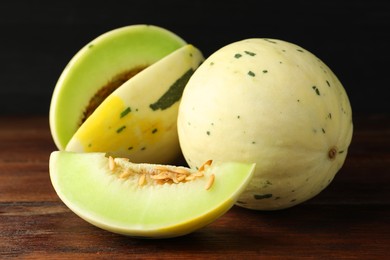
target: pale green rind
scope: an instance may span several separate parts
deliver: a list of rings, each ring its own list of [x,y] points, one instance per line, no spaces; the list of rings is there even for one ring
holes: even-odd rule
[[[135,182],[121,180],[109,173],[107,164],[108,160],[103,153],[74,153],[61,151],[52,153],[50,159],[50,175],[53,186],[61,200],[74,212],[82,218],[96,226],[109,231],[130,236],[152,238],[160,238],[180,236],[194,231],[210,223],[230,209],[251,179],[254,170],[255,164],[228,163],[214,164],[206,171],[205,177],[192,182],[177,184],[170,184],[151,186],[140,186]],[[215,181],[211,189],[207,190],[204,187],[211,173],[215,174]]]
[[[66,151],[81,152],[109,152],[118,156],[127,157],[133,162],[168,163],[174,160],[178,155],[180,151],[177,133],[177,118],[179,103],[183,89],[189,78],[203,60],[202,53],[193,46],[188,44],[178,49],[142,71],[126,82],[105,99],[102,103],[75,133],[65,148]],[[166,99],[158,103],[167,92]],[[127,112],[123,116],[123,110]]]
[[[84,47],[73,57],[64,70],[59,79],[54,90],[51,102],[50,111],[50,128],[55,143],[60,150],[64,148],[78,127],[84,110],[88,103],[90,98],[94,95],[99,88],[103,86],[119,73],[137,67],[150,65],[164,57],[170,53],[186,44],[184,40],[171,32],[159,27],[148,25],[133,25],[113,30],[98,37],[89,43]]]

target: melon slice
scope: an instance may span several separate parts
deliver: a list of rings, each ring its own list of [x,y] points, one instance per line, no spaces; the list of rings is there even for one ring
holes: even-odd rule
[[[123,158],[114,158],[104,153],[78,153],[62,151],[56,151],[50,155],[50,175],[53,187],[62,201],[76,214],[93,225],[112,232],[129,236],[149,238],[161,238],[181,236],[202,228],[222,215],[233,206],[239,196],[245,189],[251,178],[256,165],[231,162],[220,163],[214,162],[210,165],[197,170],[182,167],[151,164],[134,164]],[[170,177],[160,177],[167,173]]]
[[[161,27],[140,24],[127,26],[104,33],[84,46],[69,62],[59,78],[53,93],[50,106],[50,129],[55,143],[60,151],[64,149],[77,130],[106,97],[115,89],[141,71],[187,44],[184,40],[175,34]],[[145,89],[143,94],[148,95],[161,90],[161,85],[168,84],[166,80],[160,84],[160,79],[154,75],[156,84],[151,85]],[[171,67],[165,69],[171,76],[170,70],[176,70]],[[176,75],[175,81],[185,73]],[[186,61],[177,61],[179,66]]]
[[[178,49],[142,71],[127,81],[106,98],[79,128],[70,140],[65,149],[66,151],[79,152],[110,152],[118,156],[130,158],[132,162],[161,163],[167,163],[174,160],[180,152],[177,131],[177,116],[180,98],[185,85],[195,70],[199,66],[203,59],[201,52],[193,46],[188,44]]]

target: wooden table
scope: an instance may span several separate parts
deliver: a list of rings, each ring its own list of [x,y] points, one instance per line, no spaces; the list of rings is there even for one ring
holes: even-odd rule
[[[347,161],[330,186],[318,196],[307,202],[287,210],[271,212],[260,212],[234,207],[226,214],[210,225],[187,236],[172,239],[156,240],[145,240],[126,237],[103,231],[85,222],[70,211],[58,198],[51,185],[48,170],[48,160],[50,152],[56,149],[52,141],[46,117],[0,117],[0,257],[41,258],[59,259],[64,258],[126,258],[213,259],[218,258],[222,259],[285,258],[305,257],[331,259],[384,259],[390,255],[390,115],[368,115],[354,118],[355,132]]]

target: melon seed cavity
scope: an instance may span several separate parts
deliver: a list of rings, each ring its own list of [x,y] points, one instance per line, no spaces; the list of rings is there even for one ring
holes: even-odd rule
[[[86,120],[95,110],[107,97],[124,83],[128,80],[133,77],[147,67],[148,66],[141,66],[125,71],[115,76],[108,82],[105,85],[98,89],[98,90],[90,100],[83,113],[79,126],[85,122]]]
[[[143,186],[148,184],[153,185],[171,184],[175,184],[189,182],[201,178],[205,178],[204,171],[212,164],[212,160],[206,161],[198,170],[194,172],[187,169],[183,167],[172,167],[161,165],[155,165],[143,166],[140,164],[132,163],[126,158],[114,158],[110,155],[108,158],[108,168],[111,173],[116,175],[119,179],[125,180],[132,177],[138,178],[138,186]],[[214,182],[215,178],[214,174],[211,174],[205,185],[205,189],[208,190],[211,188]]]

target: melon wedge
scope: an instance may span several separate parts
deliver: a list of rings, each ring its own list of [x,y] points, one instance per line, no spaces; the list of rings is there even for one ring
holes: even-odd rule
[[[75,152],[109,152],[118,156],[130,158],[132,162],[161,163],[167,163],[173,161],[180,152],[177,130],[177,118],[179,103],[183,90],[190,77],[203,60],[201,52],[193,46],[188,44],[173,52],[137,74],[122,85],[106,98],[80,127],[72,137],[64,150]]]
[[[153,64],[174,51],[186,45],[185,41],[175,34],[161,27],[140,24],[122,27],[105,33],[85,45],[70,61],[67,65],[59,78],[53,93],[50,108],[50,127],[53,138],[59,150],[63,150],[78,128],[83,121],[83,115],[92,97],[96,95],[97,91],[124,73],[135,70],[139,70]]]
[[[123,158],[111,158],[104,153],[78,153],[62,151],[56,151],[50,155],[50,175],[53,187],[62,201],[75,213],[88,222],[102,229],[116,233],[130,236],[148,238],[163,238],[181,236],[192,232],[205,226],[218,218],[232,207],[240,194],[244,191],[251,178],[256,165],[231,162],[220,163],[214,162],[202,171],[181,167],[150,164],[134,164]],[[161,168],[179,172],[187,171],[188,176],[194,176],[201,171],[203,176],[197,177],[190,181],[159,184],[149,176],[140,183],[140,172],[152,172]],[[123,177],[125,172],[132,172],[132,174]],[[213,183],[210,182],[211,176],[215,177]]]

